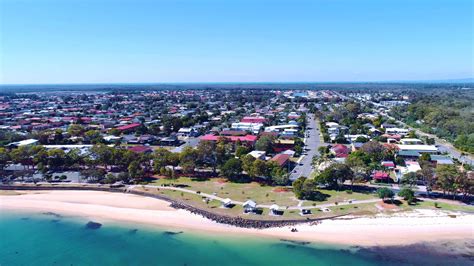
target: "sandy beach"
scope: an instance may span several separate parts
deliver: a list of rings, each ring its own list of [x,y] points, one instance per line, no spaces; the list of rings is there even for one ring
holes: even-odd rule
[[[211,232],[223,234],[248,235],[326,243],[366,246],[387,245],[405,245],[428,241],[472,240],[474,236],[474,215],[470,214],[456,213],[455,218],[442,211],[428,210],[420,210],[390,215],[379,215],[375,217],[362,217],[351,219],[326,220],[315,226],[304,224],[295,226],[299,232],[291,232],[289,227],[262,229],[245,229],[217,223],[184,210],[177,210],[170,207],[168,202],[155,199],[128,194],[90,191],[22,191],[15,195],[0,195],[0,210],[55,212],[62,214],[86,217],[98,222],[112,221],[118,221],[147,224],[147,225],[188,230],[199,232]]]

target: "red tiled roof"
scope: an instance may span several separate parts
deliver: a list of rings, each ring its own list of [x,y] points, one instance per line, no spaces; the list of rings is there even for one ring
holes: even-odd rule
[[[335,152],[333,153],[340,154],[348,154],[349,152],[349,148],[346,146],[341,144],[338,144],[334,145],[331,149]]]
[[[274,156],[274,157],[269,160],[274,161],[280,166],[281,166],[285,165],[288,161],[290,157],[290,155],[286,154],[278,154]]]
[[[140,126],[142,124],[138,123],[133,123],[131,124],[118,127],[117,128],[117,129],[122,131],[132,129]]]
[[[246,123],[265,123],[266,121],[267,120],[263,117],[244,117],[242,120],[241,118],[241,122]]]
[[[220,138],[223,137],[228,139],[232,141],[233,142],[235,142],[239,140],[242,142],[254,142],[256,141],[258,137],[253,135],[237,136],[218,136],[209,134],[201,137],[200,139],[206,141],[216,141]]]
[[[133,147],[128,147],[128,151],[129,150],[136,153],[144,153],[150,151],[152,151],[152,148],[145,146],[131,146]]]
[[[379,180],[384,180],[389,178],[389,174],[385,172],[379,171],[378,171],[373,174],[373,178]]]

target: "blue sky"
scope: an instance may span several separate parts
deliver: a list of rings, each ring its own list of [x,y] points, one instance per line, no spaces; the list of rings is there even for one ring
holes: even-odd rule
[[[56,83],[159,82],[264,82],[426,80],[474,77],[473,0],[317,0],[309,1],[217,0],[135,1],[77,0],[50,1],[36,0],[0,0],[0,84]]]

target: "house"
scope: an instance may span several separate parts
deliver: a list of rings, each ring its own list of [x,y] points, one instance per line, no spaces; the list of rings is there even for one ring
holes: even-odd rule
[[[164,146],[176,146],[180,144],[180,142],[176,136],[168,136],[170,137],[165,137],[160,140],[160,144]]]
[[[253,116],[246,116],[239,121],[242,123],[248,123],[263,124],[267,122],[267,119],[263,117]]]
[[[243,203],[244,213],[251,213],[256,211],[257,210],[257,206],[256,202],[255,202],[251,200],[247,200],[247,201]]]
[[[397,126],[393,124],[388,123],[384,123],[380,126],[385,129],[389,129],[396,128]]]
[[[116,129],[117,129],[122,132],[130,132],[135,130],[142,125],[139,123],[133,123],[131,124],[125,125],[117,127]]]
[[[269,160],[277,163],[280,167],[284,167],[288,166],[289,162],[290,155],[281,153],[274,156],[274,157]]]
[[[432,145],[408,145],[398,144],[397,146],[399,150],[399,156],[400,154],[400,153],[409,152],[410,152],[414,154],[416,153],[421,154],[425,153],[430,154],[436,154],[438,153],[438,149],[436,146]]]
[[[365,143],[358,142],[354,142],[352,143],[351,144],[351,149],[352,151],[356,151],[360,149],[363,145]]]
[[[25,146],[36,145],[38,141],[39,140],[33,139],[27,139],[25,140],[20,141],[16,142],[13,142],[7,145],[7,146],[12,147],[18,147]]]
[[[139,145],[137,146],[128,147],[128,150],[133,152],[136,153],[143,153],[145,154],[153,152],[153,149],[151,148],[152,147]]]
[[[409,130],[408,129],[398,128],[387,128],[385,132],[388,134],[392,134],[390,135],[397,134],[403,136],[407,135],[409,132]]]
[[[104,141],[109,142],[107,143],[111,143],[120,142],[120,141],[122,138],[118,136],[108,135],[107,135],[103,137]]]
[[[198,132],[193,128],[180,128],[177,133],[177,136],[182,137],[194,137],[198,135]]]
[[[288,150],[293,150],[295,145],[295,141],[292,139],[277,139],[276,141],[275,139],[274,147],[273,147],[275,152],[282,152]]]
[[[372,176],[374,180],[379,181],[389,181],[390,179],[390,177],[388,173],[381,171],[375,171]]]
[[[442,155],[430,155],[430,160],[433,162],[437,165],[450,165],[454,164],[453,160],[448,156]]]
[[[266,152],[264,151],[252,151],[249,153],[247,153],[256,159],[265,160],[265,156]]]
[[[402,138],[404,139],[400,139],[400,144],[405,145],[414,145],[423,144],[423,141],[419,139],[413,138]]]
[[[200,136],[200,140],[205,141],[211,141],[215,142],[219,140],[221,138],[225,138],[229,140],[234,143],[238,142],[239,141],[248,145],[251,146],[255,145],[256,141],[257,141],[258,137],[253,135],[237,136],[221,136],[209,134],[208,134],[201,137]]]
[[[397,182],[406,174],[411,172],[414,173],[422,169],[417,161],[405,161],[405,166],[397,166],[396,170],[395,168],[395,174],[396,180]]]
[[[336,156],[334,157],[340,158],[344,158],[348,156],[349,152],[350,152],[348,147],[342,144],[337,144],[331,147],[331,152]]]
[[[395,163],[391,161],[382,161],[381,164],[382,166],[387,168],[389,169],[393,169],[395,167]]]
[[[247,123],[239,122],[237,123],[233,123],[231,124],[231,128],[235,130],[241,130],[250,132],[254,134],[258,134],[263,127],[263,124],[261,123]]]

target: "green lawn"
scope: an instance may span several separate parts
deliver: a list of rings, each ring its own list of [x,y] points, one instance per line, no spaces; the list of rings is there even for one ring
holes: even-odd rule
[[[370,204],[359,204],[351,206],[342,206],[342,210],[336,207],[334,207],[332,212],[323,212],[317,209],[312,209],[313,214],[302,217],[299,213],[299,210],[286,210],[283,206],[283,216],[273,216],[269,215],[270,209],[263,209],[263,213],[258,215],[256,214],[244,214],[242,206],[237,205],[230,209],[222,208],[220,201],[212,200],[207,204],[203,200],[203,196],[194,194],[186,193],[179,191],[164,189],[153,189],[137,187],[136,189],[163,195],[175,200],[181,201],[202,209],[206,209],[215,213],[233,216],[238,216],[250,219],[273,219],[277,220],[282,219],[296,219],[319,218],[345,214],[372,214],[372,211],[376,211],[376,208]]]
[[[150,183],[158,186],[164,184],[183,185],[187,188],[195,191],[199,191],[210,194],[215,193],[217,196],[243,202],[249,199],[253,200],[259,204],[263,204],[267,205],[276,204],[282,207],[289,206],[295,206],[299,203],[292,191],[275,192],[282,187],[265,186],[255,182],[249,183],[238,183],[226,182],[222,179],[218,178],[201,181],[185,177],[182,177],[174,180],[170,179],[160,179]],[[350,200],[363,200],[377,198],[374,194],[369,193],[368,194],[355,192],[351,193],[344,191],[326,190],[322,189],[319,191],[330,196],[323,202],[309,201],[305,201],[302,206],[310,206],[327,203],[342,202]]]
[[[456,211],[470,212],[474,212],[474,206],[467,205],[451,204],[444,202],[440,202],[442,201],[436,202],[438,207],[435,207],[435,202],[429,201],[420,201],[415,204],[416,205],[411,205],[408,207],[415,209],[435,209],[439,210]]]
[[[324,189],[320,189],[319,191],[325,194],[329,195],[329,196],[326,201],[322,202],[312,201],[305,201],[302,206],[310,206],[322,204],[333,203],[337,202],[339,203],[351,200],[363,200],[374,199],[378,197],[374,194],[370,193],[361,193],[355,192],[349,193],[345,191],[328,190]]]
[[[165,184],[184,185],[189,189],[210,194],[216,193],[217,196],[243,202],[250,199],[260,204],[272,204],[274,203],[280,206],[296,206],[298,203],[292,191],[286,192],[275,192],[275,187],[269,186],[265,186],[255,182],[249,183],[238,183],[226,182],[222,179],[216,178],[203,181],[194,180],[190,178],[182,177],[174,180],[168,179],[160,179],[153,182],[150,184],[158,185]]]

